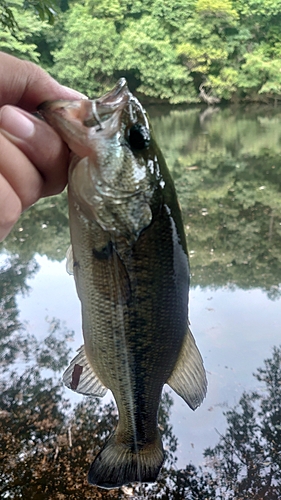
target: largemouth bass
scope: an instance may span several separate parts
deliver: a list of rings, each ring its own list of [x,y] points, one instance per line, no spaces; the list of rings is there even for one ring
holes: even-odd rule
[[[113,90],[97,100],[67,101],[55,101],[41,106],[41,113],[67,143],[74,154],[70,165],[68,189],[70,228],[71,233],[73,269],[78,296],[81,302],[84,343],[63,376],[65,385],[78,393],[102,397],[110,388],[116,401],[119,417],[117,428],[91,465],[88,478],[90,483],[105,488],[113,488],[133,482],[154,482],[164,461],[164,452],[158,426],[158,407],[165,382],[178,393],[192,409],[196,409],[205,397],[207,384],[202,359],[190,330],[188,316],[189,266],[184,229],[174,185],[162,155],[155,141],[147,115],[140,103],[129,91],[125,79],[121,79]]]

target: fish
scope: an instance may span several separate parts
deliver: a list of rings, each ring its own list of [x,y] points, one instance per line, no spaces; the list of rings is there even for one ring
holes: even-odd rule
[[[112,90],[97,99],[73,101],[55,101],[43,103],[39,110],[44,119],[56,130],[72,151],[68,177],[68,195],[71,248],[68,252],[68,269],[73,272],[81,306],[84,343],[63,375],[64,384],[75,392],[90,396],[103,397],[110,388],[118,409],[118,426],[92,462],[88,475],[89,483],[102,488],[111,489],[132,483],[156,481],[165,456],[158,424],[158,412],[163,386],[167,383],[194,411],[206,396],[207,380],[202,358],[190,329],[188,308],[190,276],[187,246],[183,222],[174,184],[163,156],[158,146],[146,111],[129,89],[125,79],[121,78]]]

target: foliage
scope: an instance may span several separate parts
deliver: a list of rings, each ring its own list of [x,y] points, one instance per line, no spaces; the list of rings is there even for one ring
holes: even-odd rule
[[[189,91],[191,91],[190,86],[191,79],[177,59],[176,51],[171,45],[160,23],[156,20],[151,21],[149,16],[143,17],[139,22],[131,21],[123,32],[117,52],[117,67],[122,68],[125,73],[132,74],[139,83],[137,90],[150,98],[156,97],[164,100],[168,100],[173,103],[182,102]],[[146,57],[149,52],[149,65]],[[192,98],[196,101],[196,93]],[[157,38],[154,36],[157,32]]]
[[[47,37],[51,38],[52,29],[48,22],[43,20],[43,11],[39,19],[33,9],[27,7],[31,5],[30,3],[22,4],[22,0],[14,0],[10,8],[14,22],[14,29],[3,29],[0,33],[0,50],[20,58],[25,59],[38,64],[43,63],[50,60],[50,55],[48,55],[48,46]],[[41,50],[44,46],[45,49],[44,54],[41,54]],[[38,3],[38,8],[43,9]]]
[[[23,28],[19,22],[19,12],[23,15],[25,10],[29,10],[37,15],[41,21],[47,20],[52,25],[54,21],[55,11],[58,7],[56,0],[26,0],[20,1],[0,0],[0,27],[6,31],[10,31],[13,35],[15,34],[19,35]],[[3,50],[2,46],[0,50]]]
[[[254,376],[261,385],[258,391],[243,394],[237,407],[227,412],[226,417],[228,426],[225,435],[221,436],[218,444],[215,448],[206,450],[205,455],[208,459],[209,467],[215,471],[215,476],[220,488],[221,498],[232,500],[239,498],[273,500],[280,499],[281,477],[281,352],[281,347],[275,347],[271,358],[266,360],[263,368],[259,368]]]
[[[62,1],[55,7],[52,0],[16,0],[12,4],[5,0],[0,0],[0,21],[6,27],[0,41],[1,49],[40,63],[63,83],[76,88],[90,96],[97,96],[109,88],[121,75],[127,77],[131,88],[144,95],[150,100],[163,100],[172,103],[188,103],[199,102],[199,88],[202,83],[208,88],[210,94],[225,100],[243,99],[267,102],[280,100],[281,5],[279,0],[249,0],[245,2],[238,0],[175,0],[171,2],[156,0],[137,1],[127,0],[87,0],[83,3]],[[44,21],[40,33],[38,17],[54,23],[52,28]]]
[[[104,19],[92,18],[84,12],[84,6],[77,4],[69,15],[65,28],[67,33],[65,38],[66,42],[61,50],[54,53],[55,66],[52,70],[53,74],[61,80],[67,85],[71,86],[90,96],[96,96],[100,88],[107,90],[112,86],[112,60],[114,57],[115,47],[117,43],[117,36],[114,22],[110,19]],[[81,26],[83,26],[83,30],[81,32]]]
[[[14,31],[17,27],[17,24],[12,10],[10,6],[6,1],[7,0],[1,0],[0,5],[0,26],[1,26],[10,30],[10,31]]]
[[[16,30],[3,30],[0,35],[0,49],[15,56],[27,59],[38,64],[40,55],[37,49],[37,47],[33,40],[40,31],[41,27],[41,23],[31,11],[24,11],[20,0],[15,0],[11,9],[17,28]]]
[[[134,89],[151,99],[161,99],[174,103],[199,101],[198,92],[200,83],[205,83],[213,94],[225,99],[250,97],[254,99],[277,99],[280,91],[279,78],[280,28],[278,24],[280,7],[278,1],[266,3],[263,7],[255,1],[249,10],[239,1],[179,0],[169,3],[156,0],[133,4],[127,0],[114,2],[109,10],[105,0],[99,3],[88,1],[82,5],[74,3],[65,19],[66,35],[61,49],[53,51],[55,63],[52,72],[58,78],[91,95],[104,91],[121,74],[126,76]],[[83,19],[83,23],[78,22],[78,18]],[[252,58],[256,58],[254,65]],[[76,69],[73,62],[74,56]]]
[[[266,53],[266,49],[262,45],[251,53],[245,55],[245,62],[242,66],[243,72],[242,77],[238,84],[245,89],[253,88],[258,94],[269,94],[278,96],[281,92],[281,69],[280,58],[274,58]]]

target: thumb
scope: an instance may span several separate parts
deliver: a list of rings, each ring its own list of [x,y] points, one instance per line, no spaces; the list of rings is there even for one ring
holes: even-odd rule
[[[7,105],[0,108],[0,132],[15,146],[23,153],[40,175],[43,181],[40,195],[45,196],[58,193],[64,188],[67,180],[67,173],[69,154],[68,148],[63,142],[58,135],[48,124],[23,110],[12,106]]]

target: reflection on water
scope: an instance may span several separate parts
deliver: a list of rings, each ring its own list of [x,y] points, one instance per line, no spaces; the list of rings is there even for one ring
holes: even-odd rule
[[[227,429],[224,435],[220,436],[219,443],[212,449],[206,449],[205,455],[208,459],[208,464],[219,480],[221,485],[226,485],[232,493],[226,498],[257,498],[275,500],[280,499],[281,483],[281,369],[281,348],[274,347],[271,358],[265,360],[264,366],[258,369],[254,375],[259,383],[258,390],[243,394],[237,407],[226,413]]]
[[[74,328],[78,347],[81,333],[71,316],[73,309],[63,268],[63,261],[68,244],[66,195],[43,200],[24,214],[17,226],[3,246],[0,288],[0,350],[2,367],[0,410],[0,498],[69,499],[90,498],[127,498],[197,499],[279,498],[281,471],[281,353],[277,346],[272,352],[273,345],[279,343],[280,330],[281,274],[281,175],[281,115],[275,110],[249,108],[239,112],[229,108],[202,115],[197,108],[185,111],[154,109],[150,112],[157,136],[175,180],[184,216],[192,269],[191,311],[192,327],[209,372],[209,392],[205,403],[194,414],[172,394],[166,392],[161,403],[160,422],[167,452],[167,461],[158,482],[150,488],[144,486],[107,493],[88,486],[86,482],[87,471],[93,457],[116,423],[116,414],[112,402],[104,405],[98,400],[88,398],[69,408],[68,393],[61,387],[61,371],[70,357],[71,335],[59,320],[64,320],[70,329]],[[56,304],[54,311],[59,321],[49,321],[49,329],[43,341],[42,325],[34,320],[38,314],[45,317],[45,309],[52,310],[52,299]],[[28,300],[20,298],[28,289],[28,285],[34,288]],[[251,372],[262,365],[253,379]],[[40,275],[45,288],[38,284]]]
[[[197,111],[182,114],[178,111],[174,111],[169,121],[162,117],[156,118],[154,124],[168,161],[176,182],[177,188],[184,213],[193,274],[193,285],[208,286],[222,286],[226,284],[234,284],[245,290],[256,286],[265,290],[272,298],[280,296],[279,281],[281,256],[279,250],[281,242],[281,200],[280,196],[281,180],[281,131],[280,126],[281,114],[265,116],[266,110],[254,113],[246,110],[236,114],[231,108],[218,112],[201,126]],[[178,114],[181,129],[179,135],[176,126]]]

